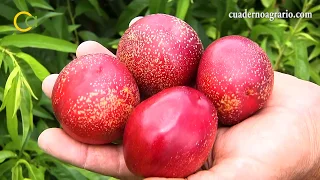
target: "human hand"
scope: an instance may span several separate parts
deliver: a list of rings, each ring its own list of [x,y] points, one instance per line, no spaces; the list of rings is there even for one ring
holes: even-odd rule
[[[320,151],[318,147],[320,143],[319,135],[320,129],[320,87],[309,82],[303,81],[289,75],[275,72],[275,81],[273,93],[265,107],[260,111],[251,117],[241,123],[229,128],[223,127],[219,128],[215,144],[213,150],[204,166],[206,170],[200,171],[187,178],[190,180],[215,179],[306,179],[313,175],[320,170]],[[58,128],[52,128],[44,131],[39,138],[39,145],[44,151],[64,161],[89,170],[123,179],[141,179],[135,176],[128,169],[125,164],[121,145],[113,145],[99,146],[83,144],[72,139],[62,130]],[[77,57],[87,54],[96,53],[100,53],[113,54],[101,45],[95,42],[90,41],[81,44],[77,50]],[[50,75],[43,83],[43,90],[49,98],[57,75]],[[155,180],[158,178],[149,178],[149,180]]]
[[[309,179],[320,175],[316,174],[320,169],[320,151],[318,147],[320,143],[320,123],[320,87],[309,82],[303,81],[291,76],[275,72],[275,83],[273,92],[266,106],[254,115],[241,123],[229,128],[224,127],[219,128],[214,147],[203,169],[188,177],[189,180],[214,179]],[[78,142],[69,137],[64,131],[58,128],[52,128],[44,131],[40,136],[38,141],[41,148],[48,153],[64,161],[79,167],[103,174],[120,178],[132,180],[141,178],[133,175],[128,169],[125,164],[121,145],[107,145],[103,146],[89,145]],[[87,54],[100,53],[113,54],[101,45],[91,40],[80,45],[77,50],[77,57]],[[51,92],[58,74],[54,74],[46,78],[43,83],[43,90],[48,97],[51,97]],[[148,180],[155,180],[159,178],[148,178]]]

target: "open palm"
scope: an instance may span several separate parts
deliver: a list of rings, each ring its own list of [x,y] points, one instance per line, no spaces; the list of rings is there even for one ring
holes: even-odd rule
[[[320,143],[316,137],[317,129],[320,130],[319,120],[320,114],[319,110],[320,104],[320,88],[312,83],[300,80],[295,77],[275,72],[275,83],[273,92],[267,104],[263,109],[241,123],[230,128],[220,127],[218,133],[213,150],[208,159],[201,170],[188,177],[189,180],[228,179],[301,179],[320,169],[316,162],[320,153],[316,145]],[[142,179],[135,176],[128,169],[125,164],[121,145],[111,145],[99,146],[83,144],[72,139],[62,130],[58,128],[52,128],[44,131],[40,136],[38,141],[41,148],[50,154],[64,161],[83,168],[103,174],[129,180]],[[96,42],[89,41],[82,44],[78,47],[77,56],[94,53],[102,53],[113,54]],[[50,75],[43,83],[43,90],[50,98],[53,85],[56,79],[57,75]],[[147,180],[154,180],[159,178],[150,178]]]

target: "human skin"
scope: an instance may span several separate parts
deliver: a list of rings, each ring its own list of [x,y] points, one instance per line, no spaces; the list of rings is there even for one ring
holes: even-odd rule
[[[275,82],[272,94],[265,107],[254,115],[247,119],[241,123],[231,127],[219,127],[215,144],[207,161],[201,170],[192,175],[187,178],[188,180],[227,179],[264,179],[268,180],[281,179],[320,179],[320,87],[310,82],[300,80],[292,76],[275,72]],[[96,146],[83,144],[72,139],[61,129],[57,128],[50,128],[41,133],[38,140],[39,146],[47,153],[70,164],[99,173],[124,179],[142,179],[132,175],[124,163],[122,145],[112,145]],[[81,44],[77,50],[77,56],[99,52],[110,54],[112,53],[96,42],[90,41]],[[43,90],[48,97],[51,97],[51,90],[58,75],[54,74],[47,77],[43,83]],[[160,180],[165,178],[148,178],[148,180]]]

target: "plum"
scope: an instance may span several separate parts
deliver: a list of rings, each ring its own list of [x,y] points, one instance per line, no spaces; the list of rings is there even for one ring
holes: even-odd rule
[[[87,144],[105,144],[110,143],[122,137],[126,121],[133,109],[140,101],[140,96],[138,88],[134,78],[124,64],[114,57],[106,54],[93,54],[80,57],[70,62],[60,73],[54,85],[52,93],[52,104],[54,113],[57,119],[60,123],[64,131],[74,139]]]
[[[211,100],[217,109],[218,112],[219,122],[224,125],[231,126],[241,122],[245,119],[249,117],[263,107],[266,103],[272,92],[274,81],[274,74],[271,63],[267,55],[259,45],[253,41],[245,37],[237,35],[231,35],[220,38],[209,45],[204,52],[199,64],[197,79],[197,89],[207,95]]]
[[[204,49],[201,41],[197,34],[192,27],[185,22],[173,16],[165,14],[152,14],[139,19],[130,26],[121,37],[116,55],[121,60],[119,61],[124,62],[135,78],[141,94],[145,94],[146,97],[149,97],[164,89],[176,86],[189,85],[194,77],[196,77],[196,73],[200,59]]]
[[[218,120],[216,109],[208,98],[204,94],[197,90],[186,86],[177,86],[163,90],[140,103],[133,111],[128,120],[125,128],[123,140],[124,156],[126,164],[130,171],[138,176],[149,177],[163,177],[172,178],[176,177],[183,178],[195,172],[203,165],[212,149],[216,137]]]

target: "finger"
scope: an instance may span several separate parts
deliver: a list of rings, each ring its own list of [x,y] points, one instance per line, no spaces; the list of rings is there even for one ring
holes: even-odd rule
[[[42,149],[47,153],[55,157],[73,165],[99,173],[115,177],[132,177],[132,173],[126,167],[121,146],[112,145],[104,146],[89,145],[81,143],[73,139],[65,133],[62,129],[56,128],[51,128],[46,130],[41,133],[38,139],[38,143],[41,149]]]
[[[84,41],[86,42],[82,42],[78,47],[76,51],[76,56],[78,57],[89,54],[102,53],[107,54],[112,56],[116,56],[113,53],[99,43],[94,41]]]
[[[53,87],[58,76],[58,74],[52,74],[48,76],[43,80],[42,87],[42,89],[46,96],[50,98],[51,98],[52,92]]]
[[[138,16],[136,17],[130,21],[129,26],[129,27],[136,22],[142,18],[144,17],[142,16]]]

